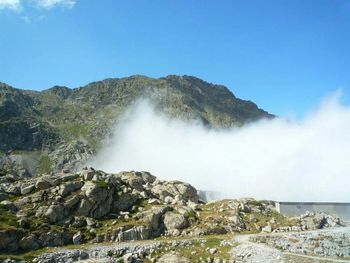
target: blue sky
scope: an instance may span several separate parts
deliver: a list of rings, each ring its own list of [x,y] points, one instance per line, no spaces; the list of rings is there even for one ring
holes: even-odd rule
[[[158,77],[170,74],[193,75],[214,83],[227,85],[237,97],[254,101],[261,107],[277,115],[300,116],[310,109],[315,108],[323,97],[339,88],[343,90],[345,101],[350,95],[350,0],[344,0],[217,0],[122,0],[0,0],[0,81],[19,88],[42,90],[57,84],[74,88],[96,80],[112,77],[123,77],[136,74]]]

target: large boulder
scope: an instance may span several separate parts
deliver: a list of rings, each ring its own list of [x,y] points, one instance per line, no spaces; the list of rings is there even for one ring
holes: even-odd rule
[[[188,226],[188,222],[184,215],[174,212],[169,212],[165,213],[163,220],[164,222],[164,224],[167,230],[172,230],[176,229],[178,230],[186,228]]]
[[[21,188],[20,184],[12,184],[10,185],[5,189],[6,193],[11,194],[18,196],[21,195]]]
[[[197,191],[194,187],[189,184],[177,181],[172,181],[174,182],[168,182],[164,183],[160,182],[155,184],[151,189],[152,193],[154,194],[164,201],[168,201],[170,196],[172,201],[176,199],[180,204],[187,202],[199,203],[198,202],[199,198],[197,192]]]
[[[45,213],[45,215],[51,223],[56,223],[63,220],[65,216],[65,211],[63,206],[61,205],[51,205]]]
[[[100,182],[87,181],[81,189],[84,194],[84,196],[81,201],[79,207],[77,211],[78,215],[88,216],[94,218],[100,218],[110,212],[112,208],[114,189],[108,186],[104,181]]]
[[[53,186],[54,185],[54,181],[50,179],[50,178],[46,176],[47,177],[42,177],[40,178],[36,181],[35,186],[37,189],[44,190],[49,188]]]
[[[81,199],[82,198],[78,195],[71,195],[73,196],[68,196],[70,197],[66,199],[64,203],[64,207],[68,210],[72,210],[74,209]]]
[[[117,239],[117,241],[140,240],[146,240],[150,238],[151,236],[151,230],[149,227],[145,226],[136,226],[128,230],[119,232]]]
[[[197,203],[199,198],[197,192],[197,191],[194,187],[189,184],[180,182],[182,183],[177,182],[175,185],[181,198],[186,201],[191,201]]]
[[[231,222],[233,224],[232,228],[234,229],[232,230],[239,231],[244,230],[246,227],[244,221],[238,213],[235,214],[228,218]]]
[[[30,185],[22,187],[21,192],[22,195],[24,195],[28,194],[34,190],[35,189],[35,185],[31,184],[33,185]]]
[[[166,206],[162,206],[160,207],[154,207],[147,211],[143,213],[143,220],[150,224],[151,227],[153,232],[156,236],[157,235],[163,232],[164,228],[162,217],[166,212],[170,211],[170,207]]]
[[[113,210],[114,212],[125,211],[129,210],[139,199],[140,198],[136,195],[129,193],[125,193],[121,195],[113,202]]]
[[[82,188],[84,183],[82,181],[78,181],[76,182],[67,182],[61,185],[59,192],[60,195],[64,197]]]
[[[123,182],[124,182],[129,185],[132,189],[135,189],[139,191],[143,191],[143,186],[145,183],[145,182],[142,176],[142,173],[136,172],[123,172],[119,174]]]
[[[80,244],[82,242],[82,238],[83,238],[82,234],[80,231],[75,234],[73,236],[72,240],[74,244]]]
[[[340,226],[342,225],[342,223],[338,217],[334,216],[321,212],[308,212],[303,215],[300,216],[301,224],[303,227],[309,230],[313,230],[325,228],[329,227]]]

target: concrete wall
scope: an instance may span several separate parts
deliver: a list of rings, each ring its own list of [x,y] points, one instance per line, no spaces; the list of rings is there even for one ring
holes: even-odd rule
[[[308,211],[313,212],[325,212],[330,214],[334,214],[338,216],[343,220],[350,221],[350,203],[329,203],[319,202],[321,203],[313,202],[276,202],[276,208],[280,213],[291,216],[297,216],[303,214]]]

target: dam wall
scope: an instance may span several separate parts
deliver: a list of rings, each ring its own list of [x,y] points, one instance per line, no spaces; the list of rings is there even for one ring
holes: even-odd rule
[[[277,212],[290,216],[298,216],[307,212],[307,211],[312,212],[324,212],[333,215],[339,216],[342,220],[350,222],[350,203],[325,202],[276,202],[275,204]]]

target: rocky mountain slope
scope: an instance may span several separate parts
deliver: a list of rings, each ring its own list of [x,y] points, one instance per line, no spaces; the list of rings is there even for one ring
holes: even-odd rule
[[[254,103],[236,98],[225,86],[212,84],[191,76],[176,76],[173,75],[158,79],[139,76],[117,79],[109,79],[91,83],[86,86],[73,89],[57,86],[41,92],[16,89],[0,82],[0,166],[10,169],[14,169],[24,175],[30,175],[64,169],[68,169],[87,160],[98,147],[100,143],[111,131],[111,127],[132,103],[139,98],[147,98],[157,110],[173,118],[181,119],[186,121],[199,120],[209,127],[222,128],[241,125],[248,122],[263,118],[272,118],[272,115],[258,108]]]

